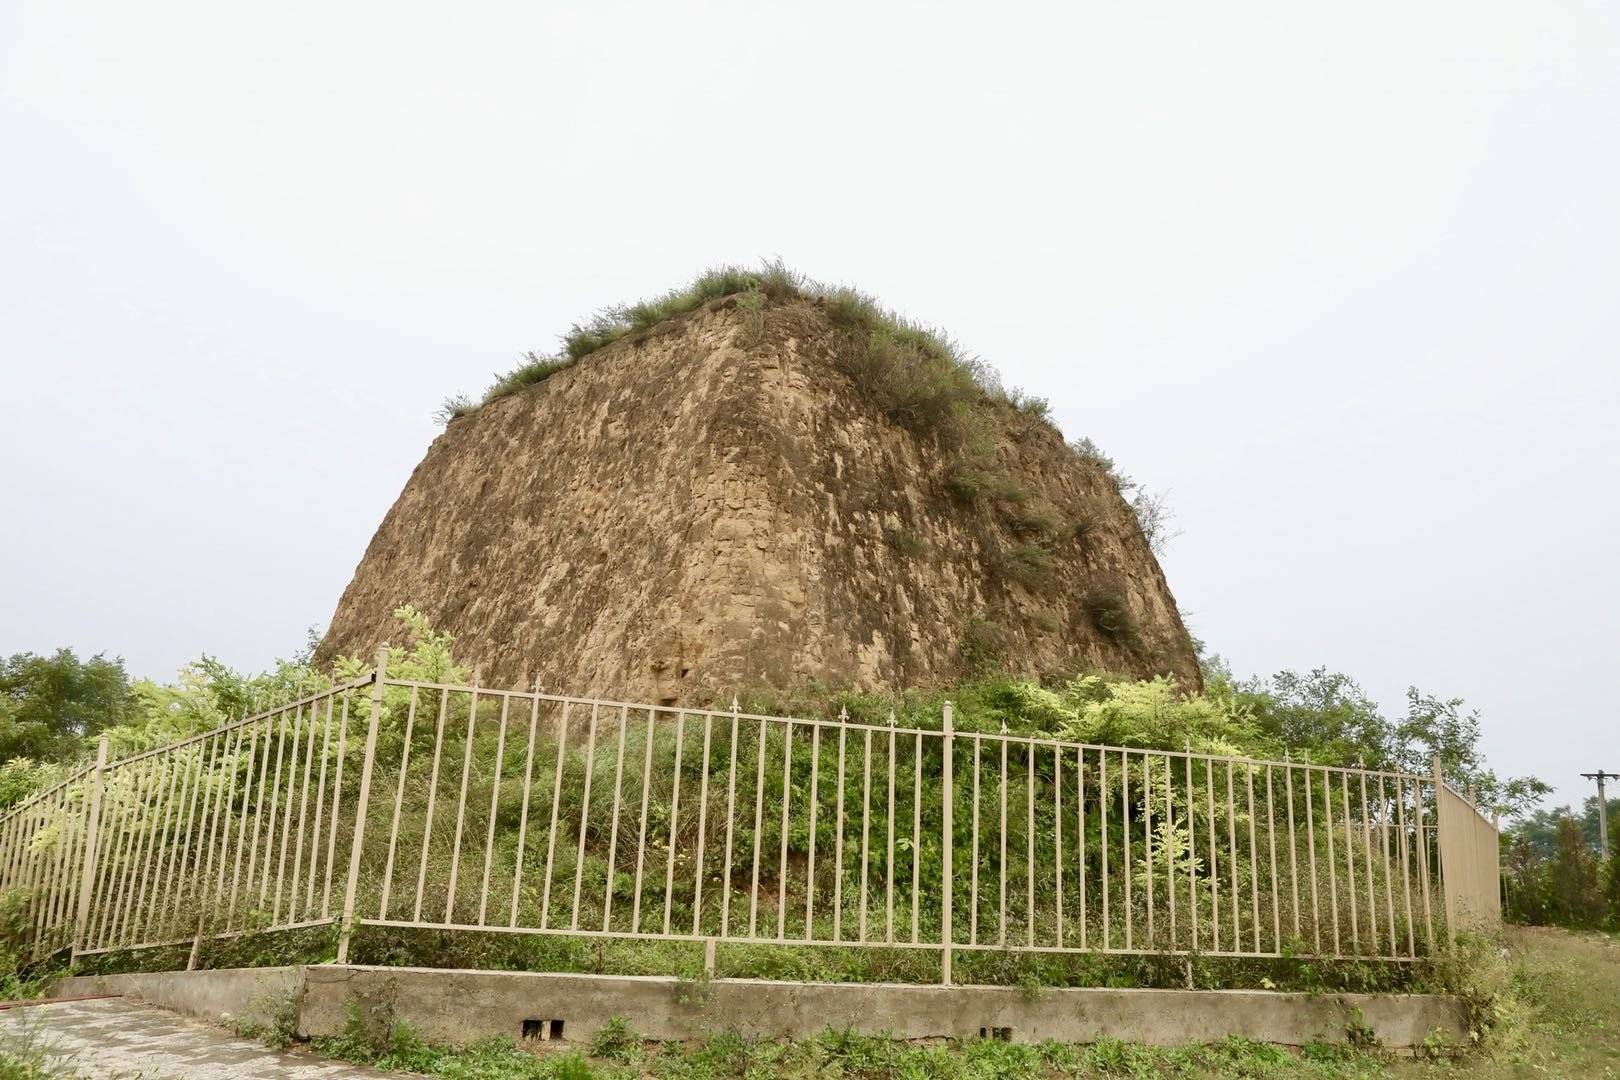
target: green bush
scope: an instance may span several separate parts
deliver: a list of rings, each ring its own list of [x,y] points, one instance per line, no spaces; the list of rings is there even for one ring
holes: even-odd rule
[[[1051,582],[1055,572],[1055,565],[1051,553],[1041,545],[1033,543],[1024,543],[1003,552],[997,564],[997,570],[1000,576],[1027,589],[1034,590]]]
[[[1123,588],[1116,583],[1099,582],[1092,585],[1081,597],[1081,609],[1090,625],[1106,637],[1121,645],[1135,642],[1137,635],[1137,627],[1127,602]]]

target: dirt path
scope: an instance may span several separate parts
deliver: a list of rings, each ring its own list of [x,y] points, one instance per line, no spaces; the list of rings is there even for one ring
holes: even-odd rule
[[[279,1080],[355,1080],[387,1076],[368,1068],[269,1050],[261,1044],[151,1006],[114,998],[14,1007],[0,1011],[0,1050],[25,1057],[40,1055],[64,1075],[125,1080],[217,1080],[264,1077]]]

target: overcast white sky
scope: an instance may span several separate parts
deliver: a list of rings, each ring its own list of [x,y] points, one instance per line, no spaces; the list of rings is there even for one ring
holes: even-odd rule
[[[1182,534],[1164,561],[1194,630],[1244,674],[1325,664],[1353,673],[1393,712],[1410,683],[1482,708],[1488,753],[1502,771],[1538,773],[1578,799],[1583,768],[1620,769],[1620,570],[1620,7],[1611,0],[1355,4],[528,3],[501,5],[0,2],[0,649],[122,654],[133,673],[166,676],[205,650],[250,668],[291,652],[328,616],[375,527],[436,432],[430,414],[448,393],[472,391],[596,307],[660,291],[709,264],[779,255],[812,276],[848,282],[949,331],[1025,389],[1049,397],[1067,434],[1092,436],[1141,481],[1170,491]]]

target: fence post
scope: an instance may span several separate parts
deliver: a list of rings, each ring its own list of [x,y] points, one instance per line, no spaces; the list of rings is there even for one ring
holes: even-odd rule
[[[942,903],[941,926],[942,961],[942,985],[952,984],[953,937],[952,922],[953,892],[953,757],[954,727],[953,704],[948,700],[943,703],[942,740],[943,773],[942,854]]]
[[[80,885],[70,952],[70,964],[76,960],[88,916],[92,887],[96,871],[96,858],[106,762],[108,754],[108,737],[104,734],[99,739],[86,827],[85,848],[82,864]]]
[[[386,674],[388,647],[386,642],[379,648],[373,678],[370,715],[357,800],[355,823],[341,921],[336,963],[347,964],[350,943],[355,924],[355,906],[363,843]]]

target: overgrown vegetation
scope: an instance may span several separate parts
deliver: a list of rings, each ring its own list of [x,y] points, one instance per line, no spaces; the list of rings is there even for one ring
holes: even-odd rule
[[[1620,836],[1611,836],[1611,850],[1606,857],[1599,844],[1595,830],[1585,831],[1582,820],[1565,808],[1557,811],[1540,811],[1507,828],[1504,835],[1503,862],[1505,914],[1515,922],[1537,925],[1620,930],[1620,841]],[[1611,827],[1620,832],[1620,799],[1609,809]],[[1595,819],[1596,798],[1588,799],[1588,817]]]
[[[1436,752],[1487,798],[1511,798],[1526,782],[1502,783],[1478,761],[1478,722],[1459,705],[1412,692],[1405,719],[1385,720],[1347,678],[1320,671],[1240,684],[1216,665],[1204,693],[1186,693],[1168,678],[1133,682],[1090,673],[1035,683],[986,670],[961,684],[889,696],[808,686],[792,692],[756,691],[742,695],[748,711],[937,730],[944,698],[956,702],[958,732],[1052,734],[1075,742],[1268,758],[1284,755],[1426,770]],[[695,975],[701,972],[700,955],[690,944],[428,933],[364,925],[354,944],[359,962]],[[920,797],[911,797],[912,740],[890,749],[880,737],[872,747],[849,746],[848,806],[862,798],[857,763],[870,761],[879,779],[898,750],[906,783],[897,807],[873,806],[874,835],[883,835],[890,814],[903,832],[896,852],[872,851],[874,880],[895,860],[900,935],[916,917],[922,934],[937,933],[939,846],[937,740],[922,744]],[[129,688],[143,705],[107,733],[121,747],[136,748],[211,728],[269,694],[293,694],[326,679],[301,658],[249,679],[209,662],[191,666],[175,686]],[[688,872],[696,807],[685,802],[677,838],[683,870],[666,901],[658,873],[637,893],[629,874],[637,841],[627,822],[612,846],[606,801],[591,801],[587,842],[557,844],[555,877],[565,884],[579,875],[597,884],[584,892],[581,926],[605,925],[611,896],[614,925],[623,926],[635,907],[651,920],[668,903],[676,926],[692,923],[694,880]],[[812,834],[804,810],[811,770],[808,734],[787,747],[778,726],[761,741],[750,726],[740,747],[739,805],[780,805],[784,782],[796,789],[792,818],[769,814],[757,825],[739,815],[735,840],[740,875],[751,843],[798,866]],[[514,741],[501,748],[496,701],[485,699],[477,723],[465,827],[468,858],[479,859],[488,829],[495,881],[512,881],[524,763]],[[958,957],[958,979],[1006,984],[1182,986],[1187,974],[1178,958],[983,953]],[[723,945],[720,973],[790,978],[935,980],[938,958],[927,951]],[[1195,984],[1374,990],[1413,986],[1414,966],[1195,958]],[[626,726],[622,753],[634,764],[648,754],[668,776],[680,751],[683,800],[694,798],[703,775],[727,776],[727,733],[718,729],[705,757],[701,725],[693,722],[679,741],[666,721],[651,740],[642,718]],[[407,607],[397,612],[408,642],[390,652],[390,673],[431,683],[464,680],[450,640]],[[585,747],[575,726],[561,795],[561,822],[580,820],[585,776],[603,793],[617,783],[611,715],[594,747]],[[371,813],[375,830],[389,826],[397,765],[406,744],[407,690],[394,687],[385,698]],[[399,847],[414,862],[425,832],[422,805],[435,741],[430,701],[413,732]],[[1044,810],[1031,841],[1037,870],[1028,883],[1042,911],[1049,910],[1054,837]],[[1013,806],[1023,805],[1028,784],[1050,805],[1050,760],[1042,754],[1025,769],[1021,755],[1003,781]],[[761,884],[770,898],[762,918],[777,921],[777,887],[785,889],[788,926],[804,920],[805,876],[779,883],[772,856]],[[268,945],[251,935],[204,947],[204,965],[265,962]],[[423,856],[427,892],[444,904],[450,837],[442,823]],[[527,851],[530,880],[516,900],[530,926],[543,897],[535,881],[552,857],[535,843]],[[1115,815],[1107,838],[1093,806],[1084,843],[1095,889],[1105,873],[1091,857],[1106,844],[1117,846],[1123,817]],[[362,867],[361,910],[377,911],[382,843],[368,843]],[[1201,873],[1203,852],[1173,854],[1184,841],[1161,830],[1161,878],[1172,861],[1184,878]],[[673,825],[660,795],[647,837],[652,867],[661,867]],[[706,921],[725,882],[713,853],[703,872]],[[322,928],[302,954],[275,957],[283,962],[330,958],[330,928]],[[451,733],[471,727],[466,695],[458,695],[442,715]],[[1118,771],[1088,781],[1087,799],[1120,798]],[[409,911],[416,874],[396,875],[391,911]],[[1021,935],[1026,882],[1014,867],[1011,933]],[[546,740],[535,753],[534,776],[550,778],[556,770],[556,745]],[[957,810],[958,874],[969,873],[966,805]],[[463,872],[457,903],[477,909],[478,874]],[[816,824],[825,872],[834,841],[830,812]],[[824,880],[815,936],[824,939],[832,912]],[[853,883],[841,905],[846,927],[861,918]],[[986,849],[978,870],[983,889],[999,870]],[[1114,865],[1116,889],[1130,872],[1142,890],[1144,868]],[[363,662],[344,659],[334,674],[342,680],[362,672]],[[460,775],[446,770],[437,780],[443,803]],[[1018,814],[1009,841],[1022,851],[1025,825]],[[554,911],[565,910],[567,885],[558,885]],[[873,895],[867,913],[882,919],[882,899]],[[759,753],[771,763],[756,777],[751,764]],[[116,952],[96,961],[99,968],[120,962]],[[127,961],[136,966],[160,962],[148,955]],[[528,830],[538,836],[545,827],[531,817]],[[820,783],[832,784],[825,755]],[[351,781],[360,771],[354,758],[345,774]],[[453,733],[445,752],[460,753]],[[184,963],[183,948],[166,963]]]
[[[77,1080],[84,1075],[59,1053],[54,1053],[36,1027],[24,1026],[21,1031],[0,1034],[0,1080]]]

